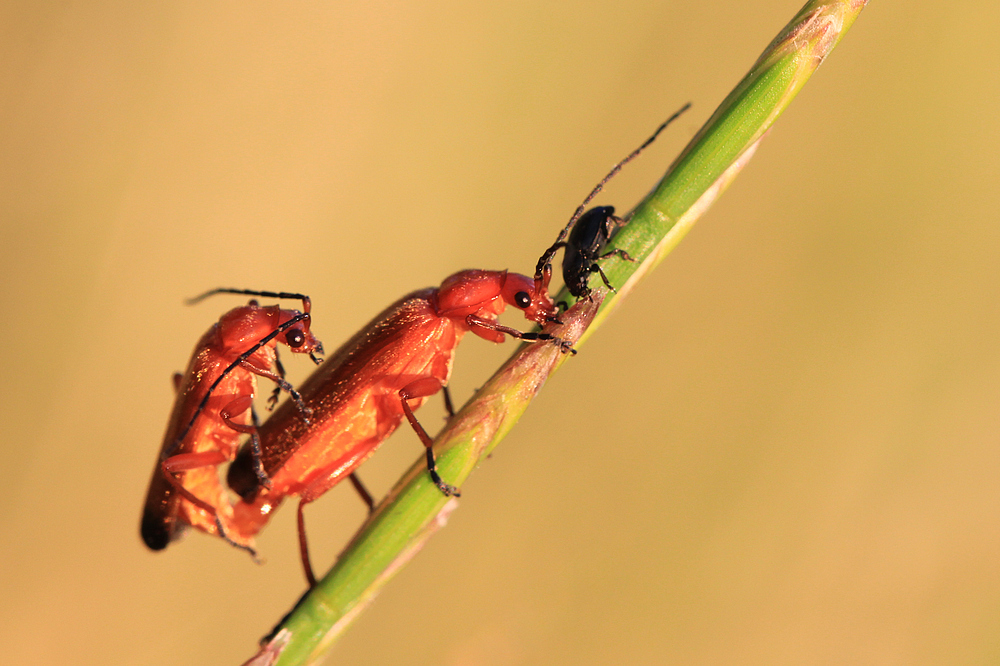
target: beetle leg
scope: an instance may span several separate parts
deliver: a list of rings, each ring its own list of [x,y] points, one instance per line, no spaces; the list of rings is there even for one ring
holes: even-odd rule
[[[183,485],[176,473],[219,465],[227,461],[227,457],[222,451],[214,450],[201,452],[178,454],[164,459],[161,463],[161,469],[166,479],[177,492],[188,501],[211,515],[218,521],[218,512],[214,506],[196,496]]]
[[[227,458],[223,452],[218,450],[211,450],[202,452],[177,454],[164,459],[161,464],[165,473],[173,479],[172,483],[178,484],[178,488],[189,500],[203,508],[206,504],[192,495],[180,485],[179,479],[175,476],[176,472],[188,471],[201,468],[219,465],[227,461]]]
[[[628,220],[614,215],[607,216],[603,222],[604,239],[608,239],[611,237],[615,230],[627,224]],[[628,217],[630,220],[631,212]]]
[[[260,484],[269,489],[271,486],[271,481],[264,468],[262,460],[262,450],[259,438],[256,429],[260,427],[260,421],[255,409],[252,404],[250,408],[251,414],[251,419],[255,430],[251,433],[250,450],[254,472]]]
[[[174,389],[175,393],[179,393],[184,378],[182,374],[178,372],[173,374],[172,378],[172,382]]]
[[[254,473],[265,488],[271,488],[271,479],[264,470],[263,455],[260,445],[260,438],[257,434],[257,413],[253,408],[253,396],[244,395],[238,398],[219,410],[219,414],[229,427],[236,431],[250,435],[250,450]],[[234,422],[232,417],[239,415],[250,409],[250,419],[254,425],[246,425]]]
[[[245,361],[241,366],[245,369],[259,376],[269,379],[277,384],[279,389],[288,392],[291,398],[296,404],[298,408],[303,415],[303,421],[309,425],[309,417],[312,413],[312,409],[306,406],[301,396],[295,388],[282,377],[275,373],[265,370]]]
[[[250,434],[250,449],[254,472],[257,478],[265,488],[271,488],[271,481],[264,468],[262,461],[262,450],[257,430],[258,420],[253,407],[251,396],[243,396],[231,402],[220,411],[220,416],[229,427],[238,432]],[[231,418],[248,410],[249,408],[253,425],[247,425],[236,423]]]
[[[216,514],[215,519],[215,523],[221,538],[234,547],[248,552],[256,564],[262,564],[262,561],[254,548],[246,544],[242,544],[230,538],[227,531],[224,527],[220,517]]]
[[[622,259],[626,261],[635,262],[636,260],[629,255],[625,250],[619,248],[615,248],[606,253],[601,255],[597,257],[598,260],[605,259],[612,256],[617,255]]]
[[[264,467],[262,460],[262,450],[259,436],[256,431],[250,433],[250,449],[252,453],[253,468],[257,478],[265,488],[271,488],[271,481]]]
[[[247,544],[242,544],[230,538],[217,509],[212,505],[196,496],[188,490],[177,476],[177,472],[186,471],[220,465],[228,459],[223,452],[215,450],[202,452],[180,454],[164,459],[161,463],[161,469],[166,479],[177,492],[188,501],[209,514],[214,520],[220,536],[233,546],[248,551],[256,562],[258,558],[255,550]]]
[[[617,293],[617,291],[613,285],[610,282],[608,278],[599,264],[593,263],[590,267],[590,273],[597,272],[600,276],[604,283],[612,292]]]
[[[280,398],[281,386],[279,385],[274,388],[267,401],[267,406],[269,411],[273,411]],[[278,346],[276,345],[274,349],[275,358],[274,358],[276,374],[284,380],[286,373],[285,369],[280,360]]]
[[[571,353],[575,355],[577,353],[570,342],[547,333],[539,332],[523,332],[501,324],[497,322],[481,318],[473,314],[469,314],[466,318],[467,323],[472,327],[479,327],[486,330],[495,331],[499,333],[509,335],[514,338],[529,341],[550,341],[559,346],[562,353]],[[477,332],[475,328],[473,328],[473,332]]]
[[[567,242],[560,241],[555,243],[543,252],[536,265],[536,270],[534,278],[537,289],[540,285],[547,285],[551,274],[551,261],[555,254],[559,249],[567,246]]]
[[[449,388],[447,386],[443,386],[441,390],[442,390],[445,406],[449,419],[453,417],[456,414],[450,394]]]
[[[456,487],[445,483],[441,478],[436,469],[436,463],[432,449],[433,441],[416,418],[408,403],[408,400],[427,397],[441,389],[442,385],[436,377],[423,377],[412,382],[399,390],[402,407],[408,421],[426,448],[427,468],[431,479],[442,493],[447,496],[460,496],[460,490]]]
[[[374,512],[375,508],[375,502],[373,497],[364,485],[358,476],[354,471],[349,474],[349,479],[352,485],[361,498],[366,504],[370,514]]]
[[[255,426],[238,423],[233,420],[234,417],[244,413],[251,409],[253,397],[252,395],[244,395],[236,398],[224,406],[219,412],[221,419],[225,422],[227,426],[236,431],[242,433],[251,433],[255,432]]]
[[[308,503],[306,498],[301,498],[297,510],[297,523],[299,540],[300,554],[304,572],[310,589],[316,586],[316,579],[311,564],[306,536],[303,509],[304,505]]]
[[[180,454],[164,459],[161,464],[161,468],[167,480],[180,495],[199,508],[207,512],[213,519],[221,537],[232,546],[247,551],[258,564],[260,561],[256,552],[251,546],[237,542],[230,537],[216,508],[212,505],[197,497],[186,488],[175,473],[179,472],[220,465],[228,460],[222,451],[214,450],[204,452]]]
[[[316,585],[316,579],[311,565],[304,519],[304,506],[321,496],[335,484],[340,477],[335,475],[332,479],[321,476],[301,493],[297,513],[297,521],[300,555],[305,575],[310,589]],[[362,483],[356,474],[352,472],[349,476],[351,483],[368,507],[369,515],[374,512],[375,503],[373,497]]]
[[[591,265],[590,271],[599,273],[604,283],[612,292],[617,293],[616,289],[610,282],[600,265],[595,262],[614,256],[619,256],[621,259],[632,262],[636,261],[625,250],[617,248],[597,257]]]

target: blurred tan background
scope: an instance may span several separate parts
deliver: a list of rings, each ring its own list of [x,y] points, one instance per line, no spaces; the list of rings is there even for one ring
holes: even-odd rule
[[[314,330],[331,349],[398,296],[470,266],[528,271],[575,207],[605,171],[686,100],[696,106],[597,200],[630,208],[802,3],[798,0],[752,2],[516,3],[6,2],[0,10],[0,204],[5,380],[0,394],[4,479],[0,489],[0,642],[5,664],[238,664],[304,589],[294,543],[294,511],[285,508],[261,538],[264,567],[217,540],[194,534],[160,554],[147,552],[137,534],[140,507],[172,400],[170,374],[185,367],[194,342],[237,296],[185,307],[182,299],[216,286],[303,291],[314,298]],[[669,258],[546,388],[511,436],[469,482],[452,522],[388,588],[334,650],[329,663],[500,666],[547,664],[983,664],[1000,662],[1000,229],[997,3],[875,2],[794,102],[743,174]],[[315,561],[325,568],[365,516],[349,487],[337,488],[309,509]],[[463,401],[510,351],[470,337],[459,350],[453,391]],[[404,427],[361,472],[380,495],[422,450]],[[420,412],[425,424],[442,422],[437,399]],[[290,376],[301,380],[310,363],[294,357]]]

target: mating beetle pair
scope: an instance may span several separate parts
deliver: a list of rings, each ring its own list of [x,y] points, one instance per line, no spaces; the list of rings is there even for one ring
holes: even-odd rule
[[[563,352],[573,351],[568,343],[545,332],[524,332],[499,324],[497,317],[508,305],[522,310],[527,319],[543,326],[558,319],[558,309],[548,293],[552,257],[564,247],[563,278],[571,294],[580,299],[590,294],[589,280],[595,272],[613,289],[598,261],[614,255],[632,260],[622,249],[603,252],[616,230],[628,221],[614,216],[613,206],[584,210],[608,180],[652,142],[669,123],[687,109],[687,105],[666,121],[643,145],[623,160],[597,185],[537,263],[534,278],[505,271],[468,270],[453,274],[438,287],[413,292],[386,309],[330,356],[297,390],[286,383],[276,350],[280,342],[295,352],[322,353],[322,345],[310,334],[310,301],[300,294],[224,290],[217,291],[303,300],[303,312],[259,307],[254,301],[227,314],[200,340],[187,371],[178,382],[178,397],[148,494],[141,530],[144,541],[154,550],[165,548],[185,524],[209,532],[253,553],[253,539],[285,497],[298,496],[299,543],[303,565],[310,585],[314,584],[304,527],[303,508],[345,478],[350,478],[371,509],[373,500],[353,473],[406,418],[426,447],[428,474],[445,495],[459,494],[437,474],[430,438],[413,413],[429,397],[448,385],[455,348],[466,331],[497,343],[508,337],[559,344]],[[252,410],[256,376],[268,377],[293,396],[260,426]],[[219,465],[231,463],[226,480],[241,499],[233,502],[219,477]],[[238,439],[249,433],[250,441],[237,456]]]

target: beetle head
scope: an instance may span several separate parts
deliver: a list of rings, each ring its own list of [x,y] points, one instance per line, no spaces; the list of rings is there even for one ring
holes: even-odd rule
[[[547,279],[536,284],[531,278],[507,271],[465,270],[452,275],[443,282],[436,295],[436,311],[439,316],[463,318],[471,314],[494,320],[509,304],[523,311],[528,319],[543,324],[558,312],[546,289]]]
[[[526,318],[537,323],[542,324],[554,320],[558,312],[554,302],[547,292],[548,279],[537,281],[527,276],[515,273],[507,273],[502,286],[502,296],[505,302],[523,311]]]
[[[319,363],[316,354],[323,354],[323,344],[310,332],[311,319],[307,312],[305,318],[294,324],[278,336],[277,340],[287,345],[292,352],[299,353],[308,353],[315,363]],[[284,325],[301,314],[296,310],[289,310],[281,309],[279,319],[279,326]]]
[[[278,305],[262,307],[252,302],[247,305],[236,308],[223,315],[216,328],[216,335],[221,345],[234,353],[241,353],[257,344],[280,328],[287,325],[286,329],[281,331],[266,344],[272,347],[277,342],[287,345],[293,352],[310,354],[315,360],[315,354],[322,353],[322,344],[310,332],[310,319],[308,314],[302,315],[296,310],[280,309]],[[299,321],[291,322],[298,317]]]

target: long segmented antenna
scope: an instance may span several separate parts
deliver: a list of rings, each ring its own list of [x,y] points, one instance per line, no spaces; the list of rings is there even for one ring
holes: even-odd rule
[[[193,305],[213,295],[223,293],[256,296],[268,298],[287,299],[294,299],[302,301],[304,313],[308,314],[311,310],[311,299],[306,295],[295,293],[252,290],[229,288],[216,288],[208,291],[195,297],[186,300],[184,304]]]
[[[691,107],[690,101],[669,117],[643,144],[614,166],[608,174],[600,181],[577,209],[567,224],[560,232],[554,244],[542,254],[536,266],[535,279],[536,283],[541,283],[543,274],[547,266],[558,249],[563,246],[563,241],[584,212],[587,206],[602,190],[605,184],[620,171],[623,166],[635,158],[646,148],[655,141],[659,134],[670,124]]]

